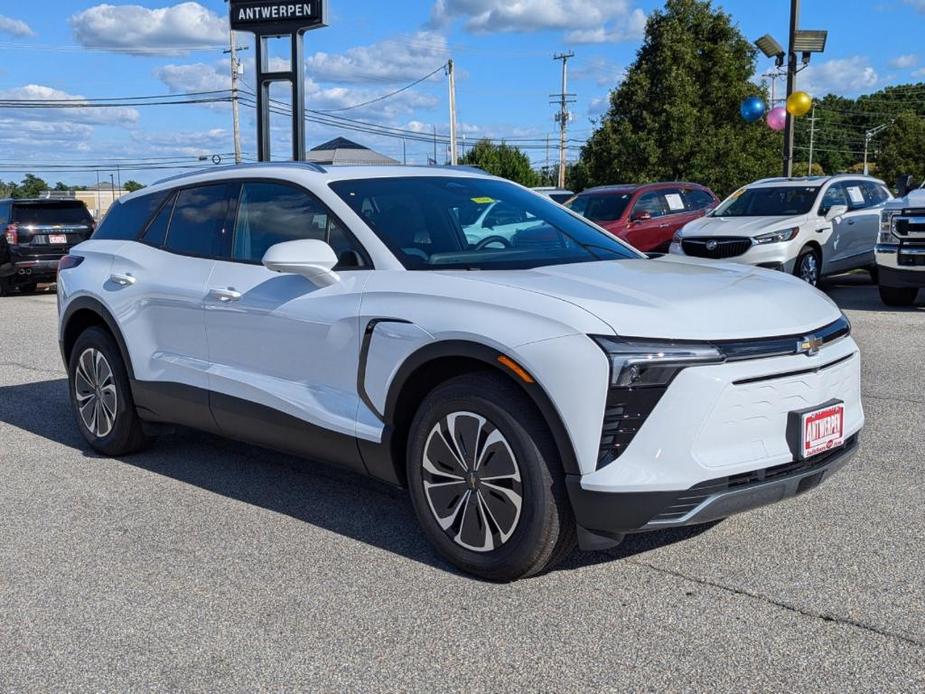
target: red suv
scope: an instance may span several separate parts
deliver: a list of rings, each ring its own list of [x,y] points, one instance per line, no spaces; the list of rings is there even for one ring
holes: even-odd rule
[[[674,233],[689,222],[703,216],[718,205],[720,201],[712,191],[701,185],[689,183],[653,183],[655,184],[606,186],[586,190],[568,202],[566,206],[609,231],[641,251],[667,253]]]

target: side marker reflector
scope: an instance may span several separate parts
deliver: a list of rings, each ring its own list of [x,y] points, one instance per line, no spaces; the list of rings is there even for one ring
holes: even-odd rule
[[[535,382],[528,372],[507,356],[502,355],[497,358],[498,362],[510,370],[525,383],[532,384]]]

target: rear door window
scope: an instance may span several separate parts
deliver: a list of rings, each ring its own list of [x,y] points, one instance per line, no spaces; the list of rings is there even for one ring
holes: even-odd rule
[[[222,257],[227,237],[226,222],[228,214],[230,186],[226,184],[218,184],[185,189],[178,193],[167,235],[166,250],[180,254],[208,258]]]
[[[93,222],[92,217],[84,204],[80,202],[71,202],[65,203],[55,202],[43,203],[13,204],[12,222],[18,224],[26,226],[54,226],[58,225],[73,226],[91,226]]]
[[[124,201],[117,202],[109,211],[92,238],[96,240],[134,240],[138,238],[151,218],[168,195],[168,190]]]

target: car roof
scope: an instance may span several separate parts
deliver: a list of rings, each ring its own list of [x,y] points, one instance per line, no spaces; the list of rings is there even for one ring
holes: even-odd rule
[[[322,165],[310,162],[265,162],[210,167],[188,172],[160,180],[145,188],[119,199],[122,201],[172,188],[255,177],[297,181],[325,183],[337,181],[376,178],[428,177],[495,178],[477,167],[459,166],[350,165]]]
[[[594,187],[584,190],[580,195],[596,193],[615,194],[621,194],[632,193],[643,190],[657,190],[681,186],[705,190],[708,190],[704,185],[694,183],[681,181],[673,182],[660,182],[641,184],[617,184]]]
[[[886,184],[882,180],[868,175],[860,174],[835,174],[837,175],[826,176],[784,177],[768,178],[759,180],[747,185],[748,188],[769,187],[777,187],[798,186],[803,185],[816,187],[824,185],[829,182],[842,179],[849,180],[865,180],[884,185]]]
[[[85,204],[81,200],[69,198],[62,199],[60,198],[6,198],[4,199],[0,199],[0,204],[12,203],[17,205],[22,204]]]

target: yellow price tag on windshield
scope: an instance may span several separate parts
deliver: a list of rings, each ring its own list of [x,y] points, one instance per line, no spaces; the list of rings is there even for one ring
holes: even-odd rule
[[[485,204],[490,204],[496,201],[489,197],[477,197],[471,199],[474,203],[482,205]]]

